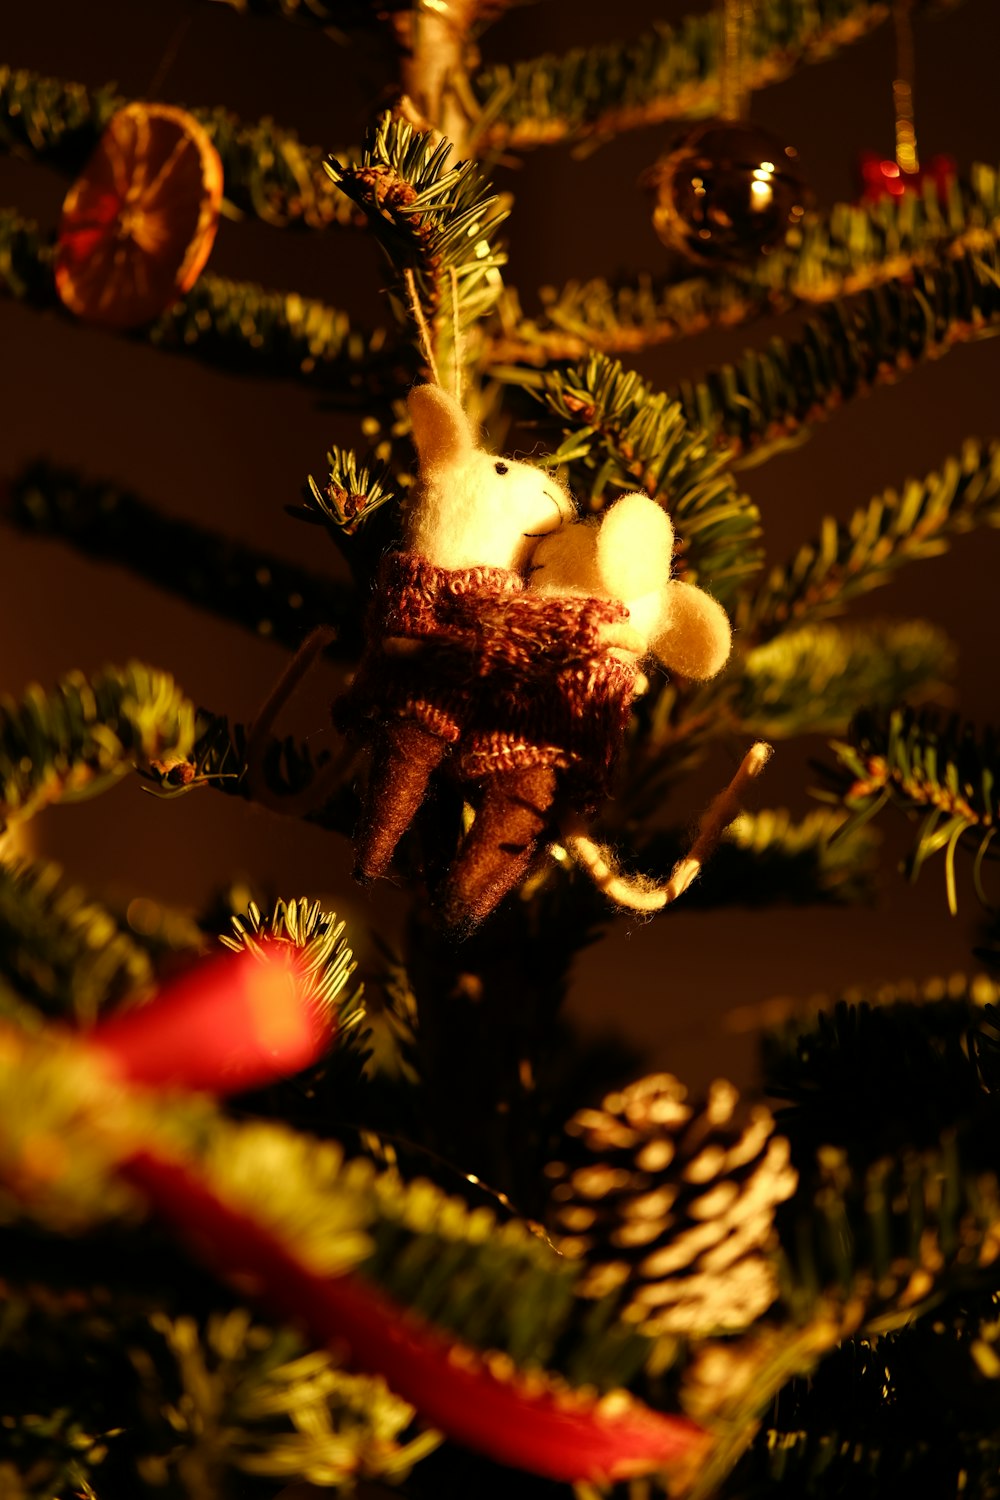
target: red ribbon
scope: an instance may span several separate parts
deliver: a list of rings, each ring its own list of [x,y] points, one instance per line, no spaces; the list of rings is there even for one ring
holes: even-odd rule
[[[267,1229],[249,1215],[228,1206],[183,1165],[144,1152],[125,1164],[124,1174],[180,1233],[194,1255],[237,1289],[268,1306],[278,1316],[303,1324],[325,1345],[342,1346],[353,1364],[383,1375],[391,1389],[413,1405],[430,1425],[462,1444],[500,1462],[563,1482],[625,1479],[648,1473],[704,1447],[706,1432],[686,1418],[654,1411],[632,1398],[614,1397],[606,1401],[532,1388],[524,1376],[499,1377],[480,1355],[434,1329],[353,1274],[325,1278],[307,1269]]]
[[[706,1432],[684,1417],[655,1411],[621,1391],[601,1400],[516,1373],[497,1373],[497,1360],[441,1333],[354,1274],[324,1277],[312,1271],[251,1213],[225,1203],[189,1164],[143,1150],[121,1164],[120,1170],[188,1246],[195,1257],[242,1294],[267,1306],[279,1317],[300,1323],[321,1343],[342,1349],[354,1365],[378,1374],[430,1424],[455,1441],[500,1462],[563,1482],[625,1479],[650,1472],[703,1449]],[[232,1093],[279,1079],[316,1061],[334,1038],[333,1019],[316,1005],[292,955],[276,942],[263,959],[252,952],[208,962],[170,984],[155,1000],[123,1012],[94,1028],[83,1041],[130,1084]]]
[[[85,1045],[101,1053],[129,1083],[154,1087],[176,1087],[226,1096],[285,1078],[317,1062],[335,1039],[335,1013],[317,1004],[288,944],[273,942],[263,956],[248,951],[204,962],[171,983],[151,1002],[122,1011],[88,1032]]]

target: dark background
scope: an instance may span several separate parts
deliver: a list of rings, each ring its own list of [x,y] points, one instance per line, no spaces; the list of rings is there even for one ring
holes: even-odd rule
[[[284,514],[309,471],[320,475],[330,442],[363,443],[356,427],[296,383],[245,379],[0,301],[1,470],[8,473],[40,453],[125,484],[167,512],[202,520],[290,558],[337,567],[332,544]],[[606,940],[581,955],[571,1005],[587,1027],[621,1026],[660,1064],[696,1084],[722,1070],[742,1080],[753,1070],[752,1028],[764,1000],[968,968],[978,912],[963,859],[958,919],[948,916],[940,867],[932,863],[912,889],[895,872],[906,832],[888,818],[879,903],[856,909],[685,912],[682,905],[650,924],[617,918]],[[32,0],[4,8],[0,61],[98,85],[115,79],[123,93],[194,105],[224,104],[248,120],[266,115],[331,149],[359,141],[382,82],[375,56],[349,52],[314,29],[274,20],[243,20],[227,7],[190,0]],[[98,801],[49,810],[33,824],[34,845],[94,889],[121,896],[140,891],[193,909],[237,871],[275,895],[323,894],[350,918],[360,947],[373,925],[392,935],[404,900],[387,884],[365,894],[350,886],[348,850],[336,838],[203,790],[169,803],[152,799],[132,779]],[[0,576],[5,624],[0,689],[19,694],[25,683],[136,656],[172,671],[194,699],[238,719],[251,717],[287,659],[283,652],[56,545],[0,534]],[[877,491],[935,467],[969,435],[997,436],[1000,344],[987,339],[959,349],[839,413],[803,446],[744,476],[763,513],[770,556],[782,561],[828,511],[843,517]],[[626,267],[658,269],[664,261],[636,178],[663,152],[675,125],[629,133],[581,160],[564,147],[542,149],[495,175],[515,196],[509,273],[530,312],[537,287]],[[892,31],[885,25],[863,42],[755,97],[752,116],[796,145],[821,205],[854,196],[859,149],[892,150]],[[961,164],[1000,161],[996,76],[1000,29],[998,0],[968,0],[956,10],[917,20],[917,129],[922,152],[949,151]],[[953,702],[979,722],[996,721],[995,586],[1000,536],[988,532],[961,539],[946,558],[910,569],[854,612],[929,616],[951,633],[961,652]],[[253,222],[222,224],[210,269],[342,304],[361,326],[385,320],[378,250],[363,234],[284,232]],[[676,18],[695,4],[542,2],[513,10],[483,38],[484,57],[510,58],[639,32],[653,17]],[[665,385],[795,329],[792,317],[654,350],[636,362],[643,373]],[[67,184],[44,167],[0,157],[0,200],[54,227]],[[780,746],[759,801],[808,811],[809,758],[825,751],[821,740]],[[288,726],[322,744],[336,680],[330,673],[294,704]],[[720,758],[690,790],[690,817],[729,773]]]

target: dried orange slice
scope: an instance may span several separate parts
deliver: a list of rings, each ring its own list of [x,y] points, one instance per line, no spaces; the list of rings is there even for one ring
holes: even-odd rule
[[[81,319],[119,329],[137,327],[157,317],[192,286],[207,260],[214,241],[223,186],[222,160],[202,126],[183,109],[159,104],[130,103],[112,116],[88,165],[65,199],[58,235],[54,284],[63,303]]]

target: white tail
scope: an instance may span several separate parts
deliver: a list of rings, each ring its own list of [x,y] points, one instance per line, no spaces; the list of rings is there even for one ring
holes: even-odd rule
[[[658,886],[646,877],[623,875],[616,865],[611,851],[590,838],[579,823],[568,825],[563,832],[563,843],[608,899],[621,907],[640,912],[654,913],[672,902],[688,888],[717,846],[726,828],[742,810],[742,798],[748,786],[761,772],[772,754],[772,747],[764,742],[756,742],[747,753],[731,782],[712,802],[701,818],[697,836],[688,854],[676,864],[666,885]]]

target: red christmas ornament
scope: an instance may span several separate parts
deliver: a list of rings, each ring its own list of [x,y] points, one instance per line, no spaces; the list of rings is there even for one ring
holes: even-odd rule
[[[896,160],[883,157],[876,151],[863,151],[858,160],[863,187],[861,198],[862,203],[873,203],[885,198],[900,198],[907,192],[923,193],[926,183],[933,182],[940,202],[946,202],[952,184],[957,180],[957,164],[954,158],[945,154],[937,154],[913,171],[904,171]]]
[[[258,1087],[292,1075],[316,1062],[335,1040],[335,1014],[317,1002],[311,986],[285,945],[276,945],[264,955],[250,951],[201,964],[166,987],[153,1001],[116,1014],[87,1034],[86,1047],[101,1054],[128,1083],[151,1087],[173,1087],[227,1095]]]

